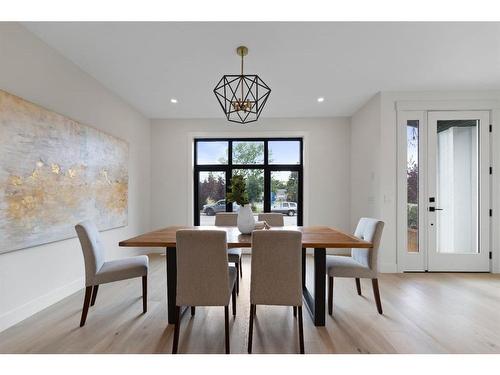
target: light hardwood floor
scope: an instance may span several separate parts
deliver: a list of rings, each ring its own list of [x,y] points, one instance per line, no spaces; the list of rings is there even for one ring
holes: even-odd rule
[[[326,327],[314,327],[308,312],[304,310],[305,353],[500,353],[500,276],[488,274],[430,274],[385,274],[379,277],[384,315],[377,314],[369,279],[361,281],[363,296],[357,296],[354,279],[335,279],[334,302],[334,317],[327,316]],[[96,305],[90,309],[85,327],[78,328],[83,299],[83,290],[42,311],[0,334],[0,353],[170,353],[174,328],[167,325],[165,258],[158,254],[150,256],[150,264],[148,314],[142,314],[141,281],[137,279],[103,285],[99,289]],[[298,353],[297,326],[291,308],[258,306],[255,323],[253,353]],[[191,318],[188,311],[183,317],[179,347],[180,353],[224,353],[224,311],[222,307],[197,308],[195,317]],[[240,294],[237,301],[237,317],[230,322],[232,353],[246,353],[248,331],[250,258],[244,255],[243,266],[244,278],[240,285]]]

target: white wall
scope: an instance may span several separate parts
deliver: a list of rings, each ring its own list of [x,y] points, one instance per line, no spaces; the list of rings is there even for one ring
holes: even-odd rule
[[[129,142],[129,223],[127,227],[107,231],[102,234],[108,251],[107,257],[112,258],[138,252],[141,250],[117,248],[119,241],[150,229],[150,121],[133,109],[87,74],[53,50],[21,26],[13,23],[0,23],[0,88],[9,92],[86,124],[99,128]],[[83,287],[84,263],[78,240],[75,238],[0,255],[0,331]]]
[[[351,229],[354,230],[360,217],[379,217],[381,204],[379,194],[379,167],[381,115],[381,96],[378,94],[373,97],[360,109],[351,117],[351,148],[350,152],[351,172]]]
[[[233,137],[304,136],[304,223],[311,225],[317,224],[333,226],[350,231],[350,167],[349,163],[350,143],[349,118],[337,118],[317,119],[261,119],[257,124],[250,127],[229,123],[224,119],[190,120],[152,120],[152,202],[152,227],[159,228],[174,224],[192,224],[193,201],[192,188],[193,184],[192,159],[192,136],[216,137],[221,136]]]

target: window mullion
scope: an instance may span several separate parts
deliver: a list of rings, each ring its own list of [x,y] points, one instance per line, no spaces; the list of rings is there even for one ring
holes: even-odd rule
[[[264,166],[267,166],[269,164],[268,155],[268,141],[266,140],[264,140]]]
[[[270,212],[271,210],[271,204],[270,200],[271,192],[271,172],[267,164],[266,164],[264,168],[264,212]]]

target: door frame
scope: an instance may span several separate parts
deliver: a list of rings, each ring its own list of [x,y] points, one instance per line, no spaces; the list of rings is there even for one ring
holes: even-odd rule
[[[396,120],[397,149],[396,158],[397,177],[396,182],[397,201],[396,208],[396,243],[397,247],[396,258],[398,272],[427,271],[426,257],[415,259],[419,257],[408,258],[406,250],[407,233],[406,200],[406,127],[401,126],[407,114],[420,117],[414,119],[420,119],[425,125],[427,120],[427,112],[432,111],[490,111],[490,128],[497,129],[496,124],[500,122],[500,101],[495,99],[486,99],[482,100],[404,100],[395,102]],[[500,132],[494,129],[490,136],[490,162],[494,172],[490,177],[491,189],[490,207],[493,208],[493,215],[490,219],[490,260],[489,272],[500,273],[500,230],[494,228],[500,226],[500,182],[500,173],[495,172],[500,164]]]

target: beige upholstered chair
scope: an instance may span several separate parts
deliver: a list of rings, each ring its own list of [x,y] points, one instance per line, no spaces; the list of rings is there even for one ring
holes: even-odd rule
[[[237,227],[237,213],[229,212],[222,212],[216,213],[215,222],[215,226]],[[241,261],[242,249],[240,248],[231,248],[227,250],[228,254],[228,261],[235,264],[237,272],[242,278],[242,265]],[[239,295],[239,281],[237,278],[236,283],[236,291]]]
[[[273,227],[277,227],[284,226],[284,215],[280,213],[260,213],[258,216],[258,221],[265,221],[269,226]]]
[[[297,308],[299,313],[298,323],[299,327],[299,334],[300,354],[304,353],[303,323],[302,316],[302,276],[301,265],[302,259],[301,232],[284,230],[280,231],[264,230],[257,230],[252,233],[251,287],[250,296],[250,314],[248,352],[252,353],[253,322],[256,309],[256,305],[273,305],[294,306],[294,316]]]
[[[88,221],[84,221],[76,225],[75,228],[80,241],[83,252],[85,265],[85,278],[86,290],[80,324],[81,328],[85,323],[89,307],[95,304],[97,294],[99,285],[106,283],[138,277],[142,277],[143,299],[143,312],[146,313],[147,309],[147,286],[148,264],[148,257],[145,255],[104,262],[104,251],[98,230],[92,222]]]
[[[236,298],[235,281],[238,276],[235,267],[228,266],[226,232],[221,230],[186,230],[177,230],[176,236],[177,252],[177,277],[175,330],[172,351],[174,355],[178,350],[180,326],[180,310],[182,306],[191,306],[191,313],[194,314],[194,306],[224,306],[225,312],[225,338],[226,354],[230,353],[229,332],[229,304],[232,294],[232,305],[233,315],[236,315]]]
[[[361,289],[360,278],[368,278],[372,280],[372,285],[377,308],[379,314],[383,314],[379,290],[377,274],[377,261],[378,251],[383,230],[384,222],[371,218],[361,218],[358,224],[354,235],[360,239],[373,243],[372,249],[352,249],[351,257],[339,256],[327,256],[327,263],[326,263],[328,278],[328,313],[332,316],[333,308],[333,281],[334,277],[344,277],[355,278],[358,295],[361,295]]]

